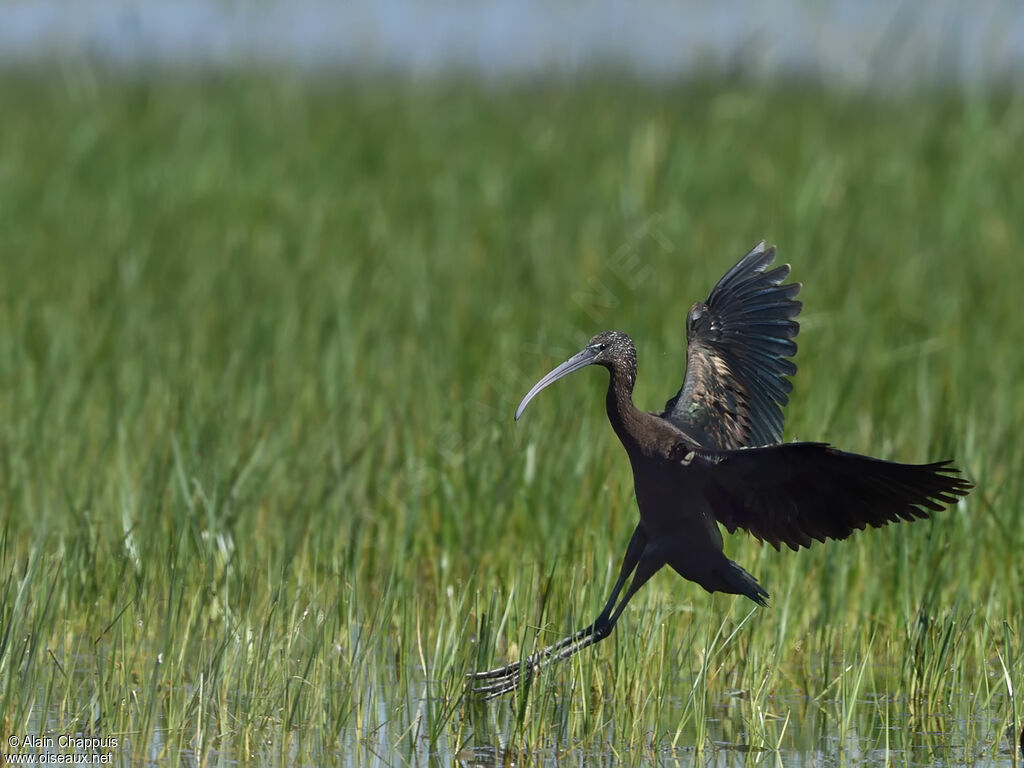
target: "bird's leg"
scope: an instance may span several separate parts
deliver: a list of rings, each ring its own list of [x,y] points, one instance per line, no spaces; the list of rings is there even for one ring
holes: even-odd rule
[[[646,553],[639,561],[628,590],[613,612],[606,616],[607,610],[589,627],[524,660],[522,664],[513,664],[498,670],[504,673],[486,678],[489,684],[472,689],[473,693],[489,699],[502,695],[515,689],[541,669],[571,656],[589,646],[599,642],[609,636],[623,610],[632,597],[664,564],[664,559]]]
[[[589,635],[581,636],[577,633],[575,642],[566,644],[556,653],[545,659],[542,666],[568,658],[581,650],[606,638],[611,632],[627,604],[639,589],[664,565],[664,561],[652,556],[643,556],[640,561],[627,591],[613,613],[602,621],[603,615],[591,626]]]
[[[638,525],[633,534],[622,562],[618,579],[609,598],[597,619],[590,625],[534,654],[518,662],[491,670],[468,675],[471,679],[493,681],[489,684],[473,689],[474,693],[491,698],[514,689],[525,679],[551,662],[567,658],[578,651],[608,636],[626,604],[632,596],[663,563],[645,565],[643,554],[648,542],[648,537],[642,526]],[[616,602],[626,581],[635,570],[637,571],[626,595],[616,609]]]
[[[514,673],[518,674],[521,667],[532,667],[548,656],[592,633],[597,625],[606,624],[615,606],[616,601],[626,580],[636,567],[647,541],[647,535],[639,524],[633,533],[622,562],[618,579],[606,604],[597,620],[590,625],[527,658],[515,663],[484,672],[473,673],[468,676],[474,679],[489,679],[501,677]]]

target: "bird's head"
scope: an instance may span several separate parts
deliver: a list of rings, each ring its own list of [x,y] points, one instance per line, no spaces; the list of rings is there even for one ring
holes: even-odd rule
[[[552,370],[533,386],[521,402],[515,412],[515,420],[520,417],[528,404],[538,393],[554,382],[581,368],[595,364],[608,368],[614,374],[619,373],[627,377],[627,385],[631,390],[636,374],[636,356],[634,344],[629,336],[623,332],[611,330],[596,334],[582,350]]]

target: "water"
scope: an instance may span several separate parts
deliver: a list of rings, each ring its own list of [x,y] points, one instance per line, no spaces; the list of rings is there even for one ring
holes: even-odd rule
[[[609,66],[654,79],[712,72],[741,73],[756,77],[807,77],[845,86],[886,88],[923,83],[965,86],[1024,83],[1024,4],[1013,0],[981,0],[971,3],[954,0],[777,0],[761,3],[649,0],[494,0],[483,4],[453,0],[385,0],[358,2],[327,0],[262,0],[256,3],[219,0],[7,0],[0,4],[0,62],[93,59],[115,66],[217,67],[273,64],[301,68],[396,72],[408,76],[469,72],[485,77],[571,76]]]
[[[751,705],[749,690],[715,691],[700,722],[695,722],[691,701],[680,699],[661,701],[658,718],[641,744],[622,738],[622,732],[634,729],[633,712],[604,711],[583,748],[559,737],[561,723],[578,716],[587,693],[572,688],[572,675],[564,674],[543,697],[548,704],[530,709],[528,720],[541,720],[545,743],[529,743],[529,727],[516,726],[515,698],[486,702],[460,701],[449,719],[435,727],[436,738],[431,739],[428,710],[445,710],[444,702],[425,700],[422,669],[400,686],[393,670],[384,670],[380,683],[360,689],[364,715],[349,722],[338,734],[315,728],[295,729],[282,737],[279,725],[269,724],[255,736],[249,755],[236,754],[231,734],[206,733],[203,748],[194,743],[194,734],[171,734],[160,713],[142,758],[135,742],[142,734],[106,733],[99,719],[95,733],[83,733],[54,712],[32,718],[26,733],[55,740],[61,735],[114,737],[120,741],[105,764],[119,766],[248,764],[266,766],[340,765],[348,768],[402,765],[495,768],[514,765],[561,766],[674,764],[729,767],[757,764],[793,767],[850,764],[881,767],[893,764],[925,766],[1016,766],[1017,733],[1007,729],[1008,700],[998,693],[982,708],[966,693],[959,706],[930,708],[926,702],[893,695],[865,694],[850,702],[827,696],[812,697],[796,690],[780,690]],[[16,750],[56,755],[69,752],[58,747]]]

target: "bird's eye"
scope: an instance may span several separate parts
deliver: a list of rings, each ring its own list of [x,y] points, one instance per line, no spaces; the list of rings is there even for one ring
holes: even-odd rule
[[[596,345],[597,347],[598,352],[602,351],[606,348],[606,344],[604,343],[600,343]]]

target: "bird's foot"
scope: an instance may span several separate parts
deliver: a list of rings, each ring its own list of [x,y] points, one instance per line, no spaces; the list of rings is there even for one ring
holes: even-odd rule
[[[522,684],[533,677],[534,673],[539,671],[543,665],[542,654],[538,653],[512,664],[484,672],[472,673],[466,676],[472,680],[488,681],[483,685],[479,685],[471,688],[471,692],[474,696],[489,700],[497,697],[516,689]]]
[[[477,686],[471,689],[471,693],[486,700],[492,699],[514,690],[533,677],[535,673],[552,664],[567,658],[593,643],[600,637],[592,625],[518,662],[483,672],[470,673],[467,677],[472,680],[489,681],[486,685]]]

